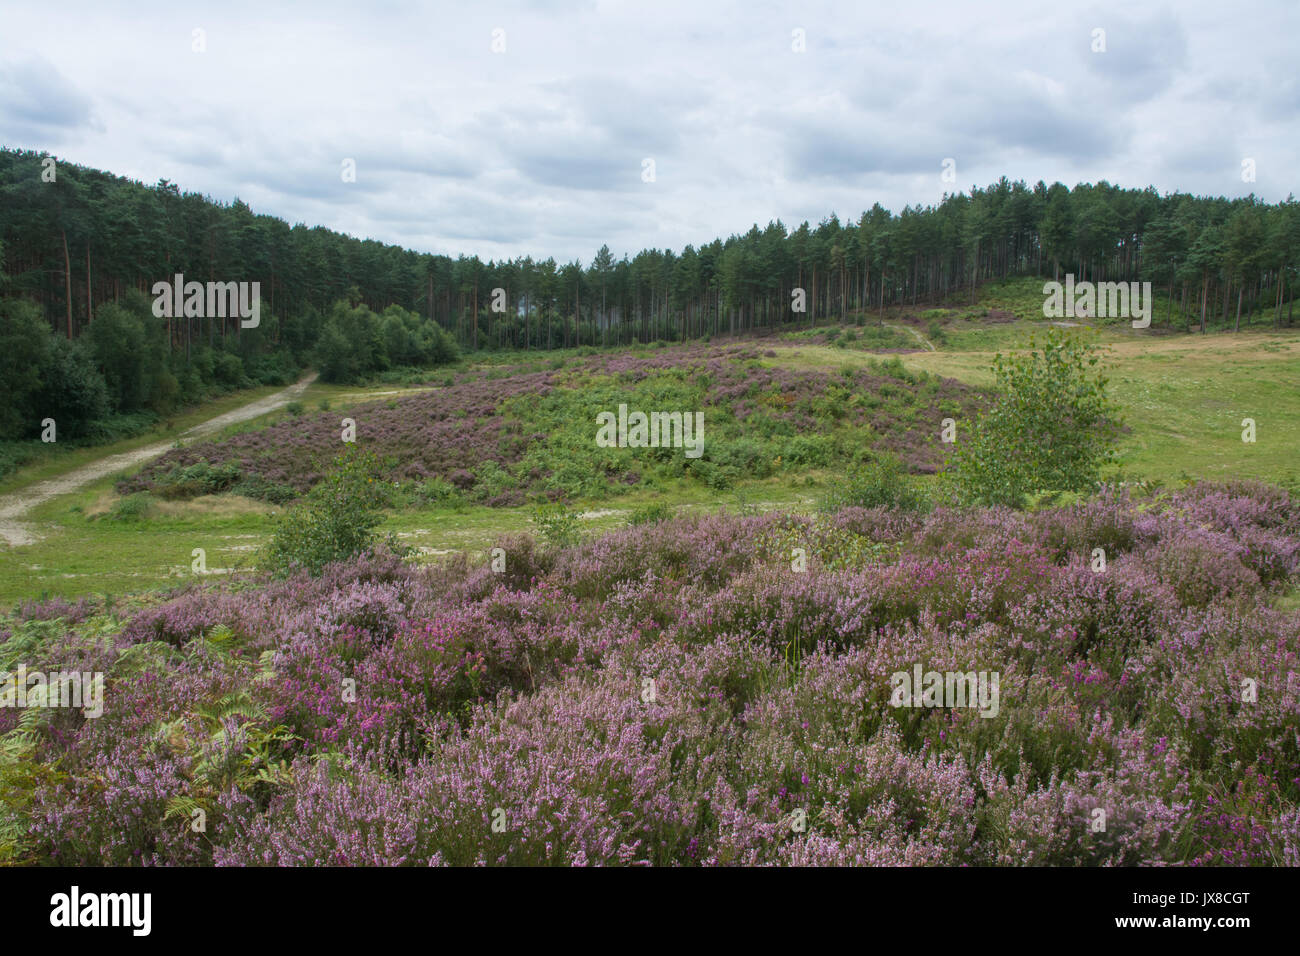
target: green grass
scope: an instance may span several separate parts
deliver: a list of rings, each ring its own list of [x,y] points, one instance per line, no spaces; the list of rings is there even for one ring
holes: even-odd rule
[[[78,493],[53,500],[36,509],[30,520],[47,536],[34,544],[18,548],[0,547],[0,612],[21,600],[41,596],[119,595],[176,586],[252,569],[257,563],[257,550],[270,539],[270,516],[281,510],[231,495],[208,496],[187,502],[157,503],[138,521],[115,521],[104,513],[111,495],[111,480],[104,480]],[[752,483],[734,492],[717,494],[695,482],[681,481],[661,491],[638,490],[617,499],[575,502],[584,535],[625,526],[634,508],[667,500],[678,514],[715,511],[763,511],[778,507],[810,511],[824,475],[817,473],[791,481],[776,479]],[[434,561],[455,550],[481,556],[504,534],[537,533],[530,507],[500,508],[467,506],[417,508],[390,513],[376,531],[395,534],[403,545],[417,549],[416,561]],[[202,578],[191,571],[192,550],[203,548],[210,577]]]
[[[1300,333],[1251,332],[1239,335],[1181,336],[1140,339],[1131,336],[1107,341],[1111,348],[1108,364],[1113,392],[1130,430],[1120,445],[1123,472],[1134,477],[1173,480],[1186,476],[1216,480],[1251,478],[1284,484],[1295,480],[1300,458]],[[960,356],[941,353],[936,356],[905,356],[905,363],[971,382],[987,382],[986,354],[970,353]],[[1243,418],[1255,419],[1258,438],[1253,445],[1241,442]]]
[[[267,534],[266,514],[273,510],[242,499],[231,499],[226,509],[213,506],[216,499],[204,499],[187,508],[156,503],[140,520],[114,520],[105,513],[91,520],[87,512],[107,511],[106,503],[111,497],[111,477],[73,494],[51,500],[35,509],[29,520],[45,536],[34,544],[18,548],[0,547],[0,607],[44,594],[70,597],[85,594],[120,594],[182,584],[194,577],[190,571],[193,548],[204,548],[208,570],[251,565],[249,545],[259,545]]]
[[[1101,328],[1114,395],[1129,429],[1121,445],[1123,475],[1175,483],[1182,478],[1256,478],[1296,488],[1300,460],[1300,331],[1270,332],[1259,328],[1237,334],[1138,333],[1116,323]],[[153,504],[138,521],[86,517],[107,512],[116,500],[111,477],[78,492],[43,504],[28,519],[45,538],[30,546],[0,549],[0,607],[40,595],[125,594],[187,583],[193,548],[204,547],[209,569],[249,568],[269,535],[271,507],[227,495]],[[915,352],[899,357],[905,367],[985,387],[993,383],[989,365],[994,353],[1021,346],[1033,331],[1043,329],[1041,282],[1020,281],[988,287],[974,310],[959,297],[938,309],[887,310],[884,322],[898,322],[907,315],[942,324],[946,340],[937,352]],[[595,533],[624,525],[635,509],[665,502],[679,512],[782,507],[811,513],[833,474],[823,469],[781,470],[765,480],[740,480],[730,489],[719,491],[667,471],[648,486],[614,497],[579,496],[572,506],[583,513],[582,532]],[[531,503],[515,508],[419,506],[388,513],[379,530],[418,550],[417,560],[432,561],[453,550],[480,555],[505,533],[536,533]],[[0,484],[0,491],[9,491],[100,458],[155,442],[277,389],[267,388],[227,396],[174,418],[171,429],[92,449],[61,449]],[[449,377],[569,367],[586,348],[562,353],[493,353],[470,356],[461,365],[429,372],[428,387],[438,387]],[[798,369],[864,367],[881,359],[868,352],[806,342],[807,336],[780,343],[761,363]],[[338,411],[391,393],[406,394],[424,385],[394,383],[352,388],[316,383],[300,398],[307,411],[316,411],[323,399]],[[592,396],[573,395],[521,408],[528,427],[563,429],[585,417]],[[975,314],[985,308],[1004,309],[1020,317],[1012,323],[988,324]],[[672,381],[655,377],[646,389],[685,403]],[[1241,442],[1242,418],[1255,419],[1258,439],[1252,446]],[[230,430],[257,428],[289,414],[283,409]],[[723,431],[709,437],[743,442],[748,436]],[[1295,592],[1281,599],[1282,606],[1295,607],[1300,599]],[[576,449],[589,451],[590,437],[585,430]],[[1156,325],[1164,324],[1164,308],[1156,309]]]

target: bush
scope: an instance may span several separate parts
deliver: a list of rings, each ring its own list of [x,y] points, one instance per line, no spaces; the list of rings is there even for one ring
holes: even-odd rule
[[[65,438],[80,439],[93,437],[98,423],[109,416],[110,400],[105,382],[81,343],[70,343],[63,339],[53,338],[41,374],[41,386],[32,397],[35,411],[31,422],[33,426],[47,416],[56,420],[60,442]]]
[[[905,470],[901,462],[893,456],[882,455],[874,461],[855,471],[845,478],[832,484],[821,503],[821,509],[826,512],[834,512],[851,507],[863,508],[888,507],[904,511],[923,511],[928,503],[926,496]]]
[[[534,513],[534,520],[547,543],[555,548],[570,547],[577,544],[581,538],[580,518],[577,513],[563,503],[553,503],[537,507]]]
[[[260,475],[255,474],[242,479],[228,490],[233,494],[278,505],[286,504],[297,497],[297,492],[290,486],[269,480]]]
[[[702,481],[711,489],[715,491],[721,491],[729,489],[734,481],[734,472],[729,468],[721,465],[707,458],[693,459],[689,465],[692,476]]]
[[[628,525],[634,526],[660,523],[671,519],[674,513],[672,507],[665,502],[656,502],[633,510],[628,517]]]
[[[129,522],[135,522],[145,519],[151,509],[151,501],[146,493],[137,493],[120,499],[113,504],[106,516],[109,520]]]
[[[419,484],[415,491],[415,496],[422,505],[438,504],[462,504],[464,499],[461,491],[456,486],[446,479],[440,476],[436,476]]]
[[[156,492],[165,499],[182,500],[204,495],[217,494],[231,489],[241,480],[242,475],[238,465],[227,463],[213,466],[205,458],[198,462],[187,467],[176,467],[157,483]]]
[[[738,439],[730,442],[723,443],[717,453],[717,461],[719,465],[739,472],[755,479],[765,479],[773,473],[772,458],[766,449],[757,442],[747,439]]]
[[[381,510],[385,503],[385,486],[376,481],[378,462],[373,454],[350,449],[338,458],[332,471],[309,493],[304,501],[281,518],[264,553],[266,567],[274,574],[281,576],[303,569],[316,576],[330,563],[344,560],[371,549],[377,540],[373,530],[381,519]]]
[[[993,407],[966,430],[966,438],[960,432],[945,471],[950,495],[961,504],[1022,507],[1029,495],[1045,492],[1082,492],[1090,490],[1098,480],[1103,466],[1113,461],[1118,429],[1117,414],[1106,393],[1107,378],[1096,368],[1100,360],[1094,344],[1052,328],[1040,349],[1031,340],[1029,352],[1009,357],[996,356],[993,367],[1000,391]]]

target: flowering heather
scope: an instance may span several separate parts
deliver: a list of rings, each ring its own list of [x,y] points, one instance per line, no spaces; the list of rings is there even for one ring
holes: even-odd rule
[[[764,366],[756,348],[693,345],[654,352],[595,356],[543,371],[513,369],[470,375],[421,393],[339,411],[293,417],[264,428],[172,450],[117,486],[123,494],[152,490],[173,497],[194,485],[192,470],[199,467],[214,482],[210,490],[229,490],[275,501],[308,490],[321,479],[328,462],[321,450],[338,446],[344,415],[357,422],[356,443],[385,462],[386,477],[416,489],[435,479],[446,494],[462,495],[492,505],[518,505],[532,492],[553,498],[612,494],[647,481],[691,476],[719,488],[739,477],[761,477],[783,468],[826,467],[849,461],[864,448],[897,454],[914,470],[934,472],[943,457],[937,428],[944,416],[973,414],[979,394],[953,380],[914,376],[897,365],[829,372]],[[700,410],[705,416],[704,457],[688,463],[682,456],[649,455],[637,449],[603,449],[595,447],[596,415],[623,404],[654,409]]]
[[[849,509],[830,515],[701,516],[624,529],[563,550],[544,550],[525,538],[503,541],[511,571],[499,575],[462,559],[421,569],[387,553],[368,554],[312,577],[220,583],[135,611],[27,607],[7,623],[0,665],[98,670],[108,675],[102,718],[54,710],[20,729],[9,711],[0,726],[10,756],[0,769],[0,854],[12,861],[71,864],[368,865],[1300,865],[1300,613],[1287,609],[1300,567],[1300,517],[1287,493],[1256,484],[1201,485],[1143,500],[1112,491],[1080,504],[1039,512]],[[918,667],[930,672],[996,672],[1000,707],[891,705],[891,676]]]

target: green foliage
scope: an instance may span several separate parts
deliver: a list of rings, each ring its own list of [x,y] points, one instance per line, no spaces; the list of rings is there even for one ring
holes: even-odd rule
[[[453,484],[441,476],[436,476],[420,483],[415,490],[415,497],[422,505],[456,505],[463,504],[464,499],[460,490]]]
[[[454,339],[438,325],[398,306],[391,306],[380,316],[363,304],[349,305],[346,301],[335,304],[325,322],[316,348],[316,357],[322,381],[349,384],[360,382],[391,367],[441,365],[455,361],[459,356]]]
[[[29,436],[39,429],[35,398],[41,387],[41,369],[47,363],[51,349],[51,335],[39,308],[31,303],[14,299],[0,299],[0,382],[4,383],[4,400],[0,402],[0,437],[16,438]]]
[[[169,500],[186,500],[205,495],[214,495],[226,492],[275,504],[283,504],[295,499],[296,493],[291,487],[268,480],[257,474],[245,476],[235,463],[212,465],[205,459],[192,465],[176,467],[157,481],[153,490],[159,497]]]
[[[672,506],[666,502],[661,501],[649,504],[633,509],[627,520],[630,526],[634,526],[650,524],[657,524],[672,519],[674,512]]]
[[[83,337],[104,377],[110,398],[116,410],[131,411],[144,407],[147,401],[152,369],[147,348],[148,330],[137,303],[129,305],[107,303],[101,307]]]
[[[283,505],[297,498],[297,492],[290,486],[268,480],[261,476],[255,474],[244,477],[228,490],[233,494],[277,505]]]
[[[317,363],[322,381],[336,383],[354,383],[388,364],[374,313],[364,306],[351,307],[344,301],[335,304],[326,320],[317,344]]]
[[[204,459],[190,466],[174,468],[157,483],[156,492],[165,499],[187,499],[203,495],[217,494],[231,489],[242,479],[242,472],[233,462],[214,466]]]
[[[317,576],[327,565],[371,549],[377,543],[374,529],[382,519],[381,511],[387,502],[385,486],[377,479],[380,465],[373,454],[350,448],[335,460],[333,469],[314,487],[305,500],[282,516],[264,553],[264,562],[267,569],[280,577],[301,569]]]
[[[517,484],[515,478],[495,460],[489,459],[478,464],[473,470],[475,481],[475,495],[482,500],[492,500],[517,490]]]
[[[724,491],[730,489],[734,484],[737,476],[735,471],[731,467],[720,464],[711,458],[705,457],[691,462],[690,469],[692,476],[704,482],[706,486],[715,491]]]
[[[137,493],[119,499],[112,506],[106,516],[110,520],[124,522],[135,522],[143,520],[147,517],[152,507],[152,503],[147,493]]]
[[[865,536],[836,525],[827,514],[819,514],[810,520],[792,519],[765,529],[756,541],[757,553],[763,561],[790,567],[801,549],[809,565],[819,565],[829,571],[857,569],[897,556],[899,548],[898,542],[876,542]]]
[[[916,481],[907,474],[901,462],[893,455],[881,454],[872,461],[851,470],[847,476],[831,484],[820,505],[824,512],[834,512],[846,507],[888,507],[906,511],[924,510],[928,505],[928,499]]]
[[[554,548],[570,547],[577,544],[581,538],[581,524],[579,514],[563,503],[558,502],[537,507],[534,512],[534,521],[547,543]]]
[[[958,422],[957,441],[944,473],[951,496],[965,504],[1023,507],[1028,497],[1046,492],[1083,492],[1091,489],[1099,479],[1102,468],[1114,461],[1119,429],[1117,410],[1107,395],[1107,379],[1099,368],[1098,346],[1079,335],[1052,329],[1040,348],[1031,341],[1029,351],[1011,356],[996,355],[993,367],[999,391],[993,406],[964,431]]]

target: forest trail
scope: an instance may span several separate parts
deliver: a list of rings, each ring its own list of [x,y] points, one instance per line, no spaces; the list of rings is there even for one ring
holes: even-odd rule
[[[170,450],[176,442],[206,437],[230,425],[261,416],[286,405],[300,396],[318,376],[313,372],[288,388],[212,418],[183,432],[178,439],[160,442],[126,452],[108,456],[55,477],[36,482],[17,492],[0,496],[0,538],[11,547],[34,544],[40,537],[32,528],[19,520],[39,505],[57,496],[73,492],[103,477],[144,463]]]

